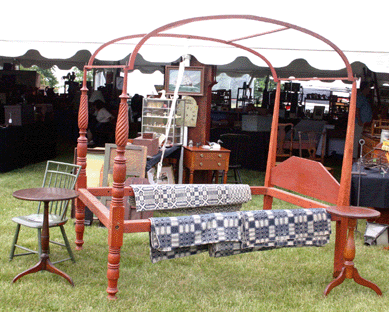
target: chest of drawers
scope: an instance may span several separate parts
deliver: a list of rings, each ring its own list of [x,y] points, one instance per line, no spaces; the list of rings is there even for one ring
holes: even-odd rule
[[[184,166],[183,181],[185,184],[186,178],[186,170],[190,171],[189,172],[189,184],[193,183],[194,171],[198,170],[217,171],[223,171],[223,183],[226,183],[229,163],[230,150],[223,148],[219,150],[213,150],[205,149],[201,147],[184,147]],[[218,175],[216,173],[216,184]]]

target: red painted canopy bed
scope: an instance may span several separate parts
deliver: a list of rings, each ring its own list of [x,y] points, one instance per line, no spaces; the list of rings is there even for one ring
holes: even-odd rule
[[[264,186],[250,186],[251,195],[264,195],[263,210],[271,210],[273,198],[277,198],[304,208],[324,208],[330,205],[335,206],[349,206],[355,112],[356,102],[356,80],[353,76],[351,67],[344,53],[334,44],[316,33],[300,27],[272,19],[248,15],[224,15],[199,17],[182,20],[160,27],[149,33],[119,38],[102,45],[92,56],[89,62],[84,68],[84,81],[81,93],[78,124],[80,129],[77,147],[77,164],[82,166],[77,186],[80,195],[76,202],[76,250],[82,250],[84,242],[84,210],[86,205],[108,229],[108,284],[107,291],[109,299],[115,299],[118,288],[120,254],[124,233],[145,232],[151,232],[151,223],[150,219],[136,220],[124,220],[124,196],[134,196],[134,191],[132,187],[125,186],[126,161],[124,155],[126,145],[128,141],[127,84],[127,73],[134,69],[136,55],[144,44],[152,37],[181,38],[202,40],[220,43],[247,51],[262,59],[269,67],[274,80],[277,84],[267,165]],[[277,138],[281,85],[283,81],[299,81],[316,79],[311,77],[279,77],[275,69],[267,58],[255,51],[234,41],[229,41],[192,35],[170,34],[165,31],[191,23],[213,20],[227,20],[234,20],[241,19],[262,22],[281,27],[256,36],[292,29],[323,42],[339,55],[347,70],[347,76],[327,79],[348,81],[352,83],[352,90],[343,163],[340,185],[321,163],[297,157],[292,157],[276,166]],[[120,98],[120,104],[117,122],[115,141],[117,148],[117,155],[114,160],[113,181],[113,187],[87,187],[86,174],[86,166],[88,114],[88,99],[86,83],[86,73],[90,70],[103,67],[92,64],[100,51],[110,45],[125,40],[139,37],[139,42],[135,47],[127,64],[123,66],[118,65],[102,66],[106,68],[118,68],[124,71],[123,89]],[[332,220],[336,222],[336,239],[334,257],[334,277],[339,276],[344,264],[343,251],[346,245],[347,225],[347,219],[332,214]],[[110,209],[104,206],[97,198],[99,196],[112,196]],[[306,196],[313,198],[309,200]]]

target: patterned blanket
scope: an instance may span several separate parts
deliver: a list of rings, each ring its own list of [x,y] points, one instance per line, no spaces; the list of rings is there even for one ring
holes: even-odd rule
[[[227,212],[198,215],[171,217],[151,218],[150,245],[151,249],[150,258],[153,263],[163,260],[192,255],[208,251],[210,256],[217,257],[233,255],[252,251],[286,247],[319,246],[323,246],[329,242],[331,231],[331,216],[322,208],[315,208],[311,209],[269,210]]]
[[[131,185],[134,192],[135,196],[129,198],[130,205],[135,206],[138,211],[173,210],[175,212],[195,214],[204,213],[209,213],[219,211],[235,211],[240,209],[242,204],[251,200],[251,193],[249,185],[241,184],[160,184],[144,185]]]

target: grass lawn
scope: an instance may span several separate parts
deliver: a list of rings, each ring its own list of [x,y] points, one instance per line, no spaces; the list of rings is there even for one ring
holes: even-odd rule
[[[17,189],[40,186],[46,162],[27,166],[10,172],[0,174],[1,246],[1,277],[0,290],[1,294],[0,311],[257,311],[387,311],[389,306],[389,293],[388,276],[389,252],[379,247],[368,247],[363,245],[364,222],[360,221],[356,238],[357,251],[355,261],[361,276],[375,282],[384,293],[380,298],[373,291],[350,280],[333,289],[328,297],[323,297],[323,291],[332,278],[334,239],[335,235],[331,235],[331,243],[321,248],[295,248],[258,252],[222,258],[211,258],[205,254],[152,264],[149,259],[148,233],[125,234],[121,255],[118,301],[108,301],[106,292],[107,282],[106,275],[108,248],[107,243],[107,229],[98,226],[97,222],[85,229],[84,250],[75,252],[76,264],[69,261],[55,265],[73,278],[76,287],[72,287],[65,279],[45,271],[24,276],[14,284],[10,282],[19,273],[35,264],[39,260],[36,255],[15,258],[10,262],[8,258],[15,225],[11,220],[13,216],[35,212],[35,203],[14,199],[11,193]],[[244,182],[253,185],[263,185],[264,173],[244,169],[243,174]],[[22,228],[21,240],[33,249],[37,243],[36,231]],[[65,227],[73,248],[75,239],[74,224],[72,219]],[[258,195],[245,209],[262,209],[262,198]],[[56,246],[51,246],[51,259],[66,254]],[[71,162],[74,157],[71,150],[56,159]],[[293,208],[279,201],[275,200],[275,208]],[[50,237],[59,237],[59,228],[50,231]]]

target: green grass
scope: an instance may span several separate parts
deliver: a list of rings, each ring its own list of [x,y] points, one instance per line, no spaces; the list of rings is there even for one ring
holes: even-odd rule
[[[107,229],[96,224],[85,228],[84,250],[75,252],[77,263],[67,262],[57,264],[58,268],[70,275],[76,284],[73,288],[63,278],[45,271],[25,276],[15,283],[10,283],[15,276],[38,261],[37,256],[18,257],[10,262],[8,257],[15,226],[11,220],[13,216],[25,214],[35,210],[34,203],[13,199],[12,192],[20,188],[35,187],[40,185],[45,163],[38,163],[0,175],[1,243],[1,291],[0,311],[7,311],[219,311],[382,311],[387,311],[389,304],[388,266],[389,253],[380,247],[367,247],[363,245],[363,234],[356,236],[357,252],[355,262],[361,276],[373,281],[380,287],[384,295],[380,298],[371,290],[348,280],[332,290],[328,297],[323,297],[323,291],[332,278],[334,238],[332,234],[330,244],[321,248],[288,248],[246,254],[223,258],[211,258],[206,254],[151,264],[149,258],[148,233],[125,234],[121,257],[118,300],[108,301],[106,292],[107,282],[106,275],[108,248],[107,243]],[[243,175],[246,183],[262,186],[264,173],[244,170]],[[33,248],[36,244],[36,232],[24,228],[22,239]],[[70,221],[65,226],[72,245],[75,246],[74,221]],[[262,209],[262,198],[258,195],[245,209]],[[66,254],[59,247],[51,246],[52,258]],[[275,208],[291,208],[291,206],[275,200]],[[72,153],[57,158],[63,161],[72,161]],[[53,228],[50,233],[51,237],[58,237],[60,232]],[[365,227],[360,223],[359,229],[363,233]]]

